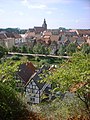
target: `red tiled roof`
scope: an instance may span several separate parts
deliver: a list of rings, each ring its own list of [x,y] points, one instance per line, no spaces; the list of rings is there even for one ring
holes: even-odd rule
[[[90,30],[78,30],[76,31],[80,34],[78,35],[89,35],[90,37]]]
[[[29,31],[25,33],[25,38],[28,38],[35,37],[35,32],[29,32]]]
[[[5,33],[8,38],[15,38],[13,34],[14,33],[5,32],[7,33]]]
[[[44,31],[43,34],[45,36],[51,36],[52,35],[51,31]]]
[[[19,34],[10,32],[2,31],[1,33],[0,31],[0,36],[4,36],[3,37],[5,36],[5,38],[21,38],[21,34],[20,36]]]
[[[51,41],[58,41],[59,39],[59,35],[53,35],[50,37]]]
[[[90,36],[87,40],[87,42],[90,46]]]
[[[46,29],[42,27],[34,27],[35,33],[40,33],[44,31]]]
[[[19,72],[18,70],[17,75],[21,76],[20,77],[20,79],[21,77],[24,82],[26,84],[31,76],[35,73],[35,69],[34,65],[30,62],[26,62],[28,63],[21,64],[19,68]]]
[[[45,36],[42,38],[46,39],[50,39],[50,36]]]
[[[4,33],[0,33],[0,39],[6,39],[7,38],[5,34]]]
[[[13,33],[14,38],[21,38],[21,35],[16,33]]]

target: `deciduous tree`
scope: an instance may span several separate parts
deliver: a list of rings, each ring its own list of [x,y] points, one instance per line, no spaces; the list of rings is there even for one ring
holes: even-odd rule
[[[56,85],[55,89],[53,90],[60,91],[61,91],[65,93],[66,91],[75,92],[76,92],[76,94],[85,104],[88,111],[90,111],[90,55],[79,53],[77,53],[73,55],[71,59],[67,60],[67,62],[63,62],[65,63],[61,64],[61,67],[59,68],[45,79],[46,81],[50,80],[48,81],[52,83],[54,82]]]

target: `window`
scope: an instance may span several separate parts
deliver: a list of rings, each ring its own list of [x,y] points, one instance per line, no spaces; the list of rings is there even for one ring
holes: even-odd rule
[[[31,89],[30,91],[31,93],[35,93],[35,90]]]
[[[33,85],[33,89],[36,89],[36,87],[37,86]]]
[[[35,90],[32,90],[32,93],[35,93]]]
[[[30,85],[30,88],[32,88],[32,85]]]
[[[30,101],[34,102],[35,100],[35,98],[30,98]]]

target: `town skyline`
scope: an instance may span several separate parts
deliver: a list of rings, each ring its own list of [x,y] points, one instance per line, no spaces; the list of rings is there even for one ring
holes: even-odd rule
[[[12,0],[4,1],[6,0],[1,0],[0,7],[0,24],[1,22],[0,28],[18,28],[25,29],[32,28],[35,26],[41,26],[42,22],[43,24],[43,20],[45,17],[47,24],[47,28],[50,29],[62,27],[74,29],[90,29],[90,17],[89,13],[90,9],[90,1],[88,0],[62,0],[51,0],[47,1],[35,0]]]

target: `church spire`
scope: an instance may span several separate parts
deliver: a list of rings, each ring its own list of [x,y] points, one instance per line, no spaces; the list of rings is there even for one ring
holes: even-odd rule
[[[45,18],[44,21],[42,25],[43,29],[44,27],[46,31],[47,29],[47,24]]]

